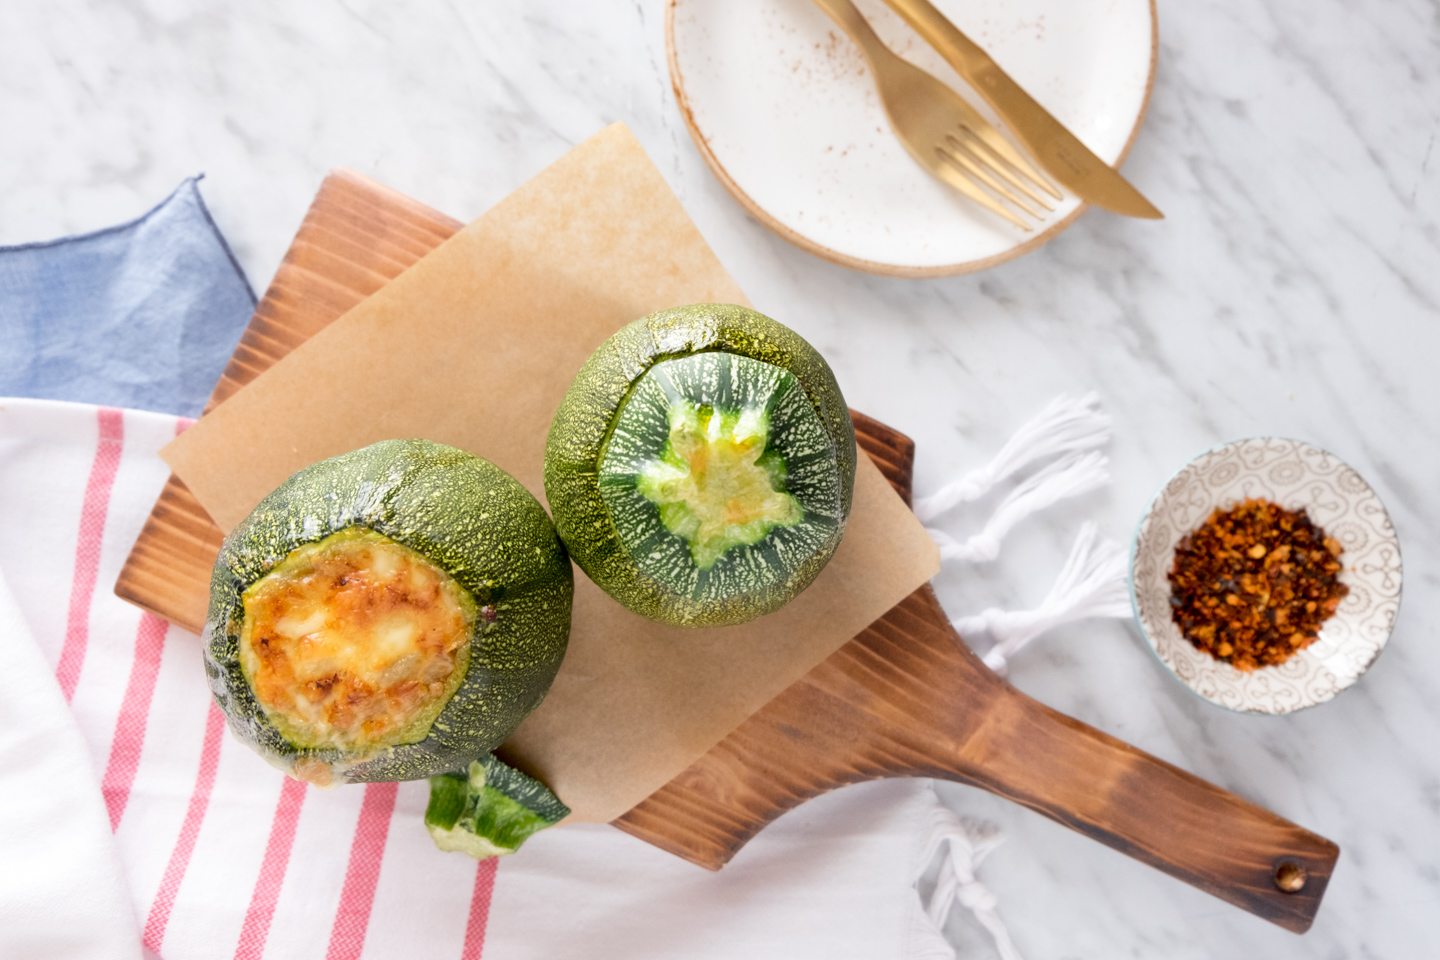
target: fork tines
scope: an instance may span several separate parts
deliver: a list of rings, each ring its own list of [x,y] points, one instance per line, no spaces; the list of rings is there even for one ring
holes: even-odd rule
[[[955,132],[946,134],[944,144],[936,146],[935,151],[938,157],[980,190],[965,189],[952,180],[952,184],[989,209],[1028,232],[1032,226],[1010,211],[1012,207],[1029,217],[1039,220],[1054,209],[1036,187],[1059,199],[1059,193],[1046,179],[1017,157],[1007,156],[968,127],[960,124]]]

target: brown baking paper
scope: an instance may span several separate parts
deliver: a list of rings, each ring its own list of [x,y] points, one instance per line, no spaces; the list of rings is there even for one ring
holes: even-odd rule
[[[625,323],[661,309],[696,302],[747,303],[632,135],[617,123],[586,141],[208,414],[161,453],[221,528],[228,531],[287,476],[310,463],[384,439],[421,437],[467,449],[500,465],[543,500],[543,454],[549,423],[576,371],[593,350]],[[674,777],[759,708],[936,573],[939,554],[921,526],[866,456],[858,464],[853,510],[838,554],[809,589],[779,612],[737,627],[686,630],[649,622],[614,603],[577,570],[573,627],[567,656],[548,698],[506,742],[511,756],[546,782],[583,821],[611,821]]]

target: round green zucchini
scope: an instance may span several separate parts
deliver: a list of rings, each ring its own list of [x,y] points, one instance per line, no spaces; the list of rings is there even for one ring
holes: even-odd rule
[[[568,642],[574,574],[547,514],[537,500],[502,469],[462,450],[422,440],[386,441],[306,467],[277,488],[225,539],[214,569],[203,651],[212,692],[236,736],[291,776],[319,784],[422,779],[462,767],[499,744],[543,699],[561,663]]]
[[[604,343],[579,370],[551,425],[545,458],[545,489],[558,531],[574,560],[597,585],[630,610],[663,623],[699,627],[741,623],[778,609],[811,584],[839,545],[852,500],[856,454],[853,426],[842,393],[825,359],[795,332],[745,306],[699,304],[660,312],[629,324]]]

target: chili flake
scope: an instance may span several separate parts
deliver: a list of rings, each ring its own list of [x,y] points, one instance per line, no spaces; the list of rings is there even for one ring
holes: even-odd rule
[[[1278,664],[1315,641],[1322,623],[1332,615],[1349,588],[1339,582],[1341,544],[1310,521],[1304,508],[1291,512],[1265,499],[1249,499],[1225,512],[1217,508],[1200,527],[1180,540],[1168,578],[1171,585],[1172,619],[1195,647],[1243,671]]]

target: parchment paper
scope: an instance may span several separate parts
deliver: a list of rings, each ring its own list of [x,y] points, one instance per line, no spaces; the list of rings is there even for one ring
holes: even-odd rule
[[[586,141],[222,404],[161,452],[221,528],[228,531],[287,476],[310,463],[384,439],[422,437],[464,448],[496,462],[543,500],[542,456],[550,420],[576,371],[594,349],[623,324],[661,309],[696,302],[747,303],[629,131],[617,123]],[[507,741],[508,752],[574,809],[573,819],[603,823],[619,816],[683,770],[761,706],[930,578],[939,568],[938,552],[913,515],[866,457],[861,456],[851,517],[838,554],[808,591],[775,614],[738,627],[687,630],[655,624],[620,607],[576,570],[575,610],[569,652],[548,698]]]

